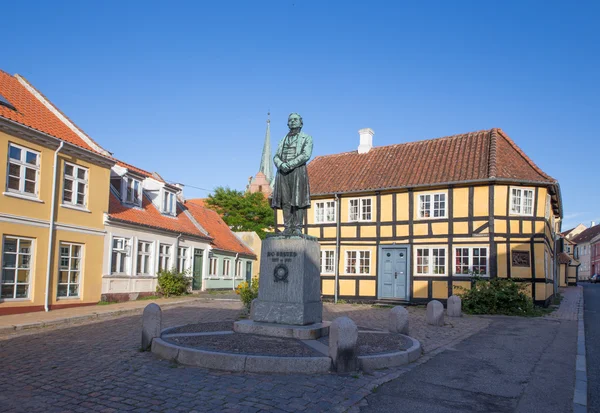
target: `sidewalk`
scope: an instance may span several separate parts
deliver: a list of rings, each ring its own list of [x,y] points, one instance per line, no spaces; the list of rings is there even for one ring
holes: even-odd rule
[[[562,287],[558,289],[563,298],[558,309],[543,318],[563,320],[577,321],[578,317],[580,304],[583,298],[583,286],[571,286],[569,287]]]
[[[95,305],[54,310],[47,312],[37,312],[0,316],[0,334],[6,333],[16,330],[32,329],[63,324],[70,324],[98,319],[102,319],[124,315],[141,314],[146,306],[151,303],[157,303],[161,308],[185,305],[197,302],[208,301],[239,301],[239,298],[233,293],[227,293],[214,294],[206,293],[202,293],[189,296],[170,298],[163,298],[152,300],[139,300],[120,303],[101,305]]]

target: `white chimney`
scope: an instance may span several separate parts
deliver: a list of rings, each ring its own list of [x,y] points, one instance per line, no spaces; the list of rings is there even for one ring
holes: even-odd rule
[[[174,183],[173,186],[178,187],[180,191],[176,194],[178,201],[182,203],[185,202],[184,194],[183,189],[184,189],[184,185],[180,183]]]
[[[358,153],[362,154],[363,153],[368,153],[372,149],[373,145],[373,139],[374,131],[369,128],[363,128],[358,131],[360,138],[360,144],[358,147]]]
[[[595,221],[591,221],[591,227],[594,227],[596,225]]]

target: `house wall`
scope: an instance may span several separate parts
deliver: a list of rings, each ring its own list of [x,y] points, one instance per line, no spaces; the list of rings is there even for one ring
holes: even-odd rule
[[[410,301],[416,302],[434,299],[445,299],[460,288],[470,288],[470,276],[456,275],[453,264],[456,247],[486,247],[488,252],[488,276],[518,279],[537,303],[546,303],[553,293],[553,265],[554,245],[553,241],[554,218],[552,213],[546,218],[546,187],[530,187],[534,192],[533,216],[513,215],[510,211],[510,185],[481,185],[479,186],[445,187],[423,191],[414,190],[388,191],[347,195],[341,194],[336,209],[336,220],[340,219],[340,246],[336,261],[339,271],[338,293],[341,298],[363,300],[374,300],[380,298],[380,280],[378,276],[378,263],[382,246],[407,245],[411,257],[408,277]],[[333,196],[315,198],[307,215],[305,232],[318,238],[322,249],[336,250],[337,222],[315,223],[315,202],[335,200]],[[446,274],[416,275],[416,248],[446,248]],[[419,195],[444,193],[446,197],[446,218],[418,218]],[[345,267],[345,253],[352,250],[371,251],[371,266],[366,274],[347,274]],[[349,199],[371,199],[371,220],[362,222],[349,222]],[[335,274],[322,274],[322,292],[325,297],[332,296],[335,291]],[[514,265],[512,258],[515,251],[526,253],[529,259],[529,266]],[[282,230],[282,212],[278,210],[277,217],[278,229]]]
[[[240,283],[246,280],[245,274],[246,262],[252,262],[252,270],[254,273],[256,264],[253,260],[242,257],[238,257],[238,261],[242,262],[241,273],[238,277],[235,273],[236,254],[227,254],[214,250],[213,249],[212,255],[217,261],[217,274],[212,274],[208,273],[206,280],[206,290],[215,289],[230,289],[234,290]],[[230,260],[230,269],[229,274],[225,275],[223,274],[224,262],[225,259]]]
[[[600,239],[593,239],[590,248],[591,252],[590,259],[591,266],[590,269],[590,274],[600,274]]]
[[[579,268],[579,280],[586,281],[584,280],[589,280],[592,274],[591,268],[591,245],[588,241],[577,245],[577,258],[581,264]]]

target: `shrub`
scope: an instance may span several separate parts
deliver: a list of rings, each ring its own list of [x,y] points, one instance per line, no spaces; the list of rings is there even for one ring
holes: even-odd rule
[[[158,274],[158,283],[156,291],[162,295],[167,297],[172,296],[179,296],[187,293],[191,280],[186,274],[185,272],[179,272],[174,269],[169,270],[161,270]]]
[[[250,310],[251,304],[254,299],[258,297],[258,288],[259,290],[258,278],[253,278],[250,285],[245,281],[241,283],[237,286],[235,291],[240,297],[240,299],[245,306],[248,311]]]
[[[531,316],[538,315],[539,311],[534,305],[533,301],[525,292],[526,286],[511,279],[494,278],[490,280],[485,280],[479,277],[473,276],[474,283],[471,289],[459,287],[463,292],[459,294],[462,300],[462,310],[469,314],[495,314],[521,316]]]

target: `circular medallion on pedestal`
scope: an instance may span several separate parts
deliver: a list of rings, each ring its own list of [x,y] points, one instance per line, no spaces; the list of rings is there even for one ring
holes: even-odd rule
[[[287,282],[288,274],[289,272],[287,266],[284,264],[279,264],[275,267],[274,272],[274,278],[275,282],[279,282],[279,281],[283,282]]]

